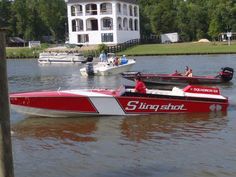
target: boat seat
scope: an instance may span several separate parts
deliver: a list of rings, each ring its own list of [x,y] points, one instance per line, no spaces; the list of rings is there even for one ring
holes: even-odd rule
[[[173,87],[172,91],[173,95],[182,96],[186,95],[185,94],[183,90],[177,87]]]

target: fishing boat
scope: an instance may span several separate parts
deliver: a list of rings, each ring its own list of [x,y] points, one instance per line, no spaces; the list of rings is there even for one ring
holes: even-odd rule
[[[115,59],[116,57],[114,53],[108,53],[108,60],[105,62],[100,62],[96,63],[90,62],[86,63],[86,66],[80,69],[80,72],[82,76],[98,75],[98,76],[111,75],[119,74],[123,72],[129,71],[131,68],[136,62],[134,59],[125,59],[123,62],[122,59],[119,63],[115,63]]]
[[[129,88],[122,86],[117,89],[89,89],[67,90],[47,91],[43,91],[19,93],[10,94],[10,98],[11,108],[17,111],[29,115],[33,115],[51,117],[71,117],[83,115],[93,115],[97,116],[102,115],[133,115],[148,114],[171,113],[215,112],[221,111],[226,113],[228,105],[228,98],[220,94],[220,88],[196,86],[189,85],[182,89],[175,87],[171,90],[148,89],[146,94],[137,93],[133,88]]]
[[[229,67],[225,67],[221,69],[221,71],[215,76],[198,76],[194,75],[191,77],[185,76],[180,73],[176,71],[175,73],[171,74],[159,74],[149,73],[133,72],[131,71],[122,73],[122,77],[129,80],[134,80],[137,75],[139,75],[146,84],[150,84],[167,85],[172,85],[195,84],[193,85],[202,84],[217,84],[226,83],[232,80],[234,72],[234,69]]]
[[[69,64],[80,63],[85,63],[86,61],[82,53],[74,52],[44,52],[39,54],[38,63],[43,64],[55,64],[53,63],[61,64],[65,63]]]

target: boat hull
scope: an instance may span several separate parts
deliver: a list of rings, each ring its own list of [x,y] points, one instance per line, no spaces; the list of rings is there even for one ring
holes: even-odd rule
[[[169,91],[160,91],[156,94],[153,94],[154,90],[149,90],[147,94],[139,94],[129,90],[121,94],[120,90],[98,90],[95,89],[91,90],[74,90],[62,91],[40,92],[35,92],[11,94],[10,97],[11,107],[17,111],[29,115],[33,115],[51,117],[73,117],[83,115],[130,115],[147,114],[170,113],[182,113],[205,112],[227,111],[228,103],[228,99],[220,95],[211,94],[211,95],[201,93],[197,95],[193,93],[186,93],[181,90]]]
[[[170,74],[148,74],[142,73],[141,76],[142,80],[147,84],[167,85],[185,85],[189,84],[196,85],[203,84],[201,85],[208,84],[217,84],[228,83],[219,77],[213,76],[195,76],[191,77],[183,76],[174,76]],[[121,75],[126,79],[134,81],[135,75],[136,77],[137,72],[125,72]]]
[[[94,75],[101,76],[112,75],[119,74],[123,72],[129,71],[134,64],[136,63],[135,60],[132,60],[130,59],[127,64],[120,65],[116,66],[111,63],[101,62],[97,63],[99,64],[94,65],[91,73],[89,73],[87,68],[85,67],[79,70],[82,76]]]

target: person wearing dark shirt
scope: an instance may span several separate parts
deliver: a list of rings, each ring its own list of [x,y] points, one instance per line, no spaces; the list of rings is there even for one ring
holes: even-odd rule
[[[135,79],[136,84],[135,87],[135,92],[142,93],[144,93],[145,95],[146,91],[146,87],[142,80],[141,81],[141,77],[140,76],[136,76]]]

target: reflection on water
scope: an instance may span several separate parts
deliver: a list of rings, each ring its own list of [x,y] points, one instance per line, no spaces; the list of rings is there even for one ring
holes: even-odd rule
[[[14,133],[14,136],[21,139],[22,138],[27,138],[31,137],[36,139],[53,138],[57,139],[74,141],[79,142],[89,142],[96,141],[96,139],[94,135],[97,129],[97,123],[99,119],[97,118],[85,119],[65,118],[67,119],[57,118],[43,118],[37,117],[39,118],[28,118],[14,125],[12,129]]]
[[[130,140],[139,142],[143,140],[152,140],[150,139],[167,140],[173,138],[181,138],[185,139],[187,137],[196,137],[201,136],[201,134],[219,130],[223,129],[226,125],[227,121],[226,117],[226,113],[210,113],[212,114],[204,113],[195,113],[191,114],[164,114],[144,116],[130,117],[125,118],[122,122],[121,127],[122,134]]]
[[[107,129],[115,126],[119,127],[120,134],[128,140],[130,141],[141,142],[144,140],[150,140],[154,139],[161,140],[169,140],[172,138],[198,138],[202,134],[223,129],[227,125],[226,113],[214,113],[208,114],[204,113],[202,114],[170,114],[172,115],[164,114],[154,115],[122,117],[110,116],[102,118],[94,117],[66,118],[43,118],[37,117],[31,118],[27,118],[16,124],[13,127],[14,136],[21,139],[31,137],[36,139],[51,138],[63,140],[68,140],[76,142],[89,142],[96,141],[96,137],[99,137],[99,132],[106,130],[109,134],[112,129]]]

